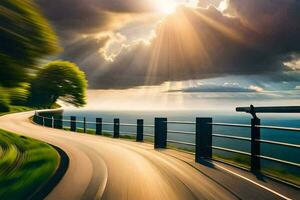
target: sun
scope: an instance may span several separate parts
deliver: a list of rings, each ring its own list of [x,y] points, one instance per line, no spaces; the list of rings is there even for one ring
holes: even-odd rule
[[[175,1],[176,0],[160,0],[161,1],[158,1],[157,5],[157,9],[159,12],[169,15],[167,14],[171,14],[176,11],[176,9],[178,5]]]
[[[178,6],[182,5],[190,7],[197,7],[198,3],[198,0],[154,0],[156,7],[158,12],[168,15],[169,15],[175,12]]]

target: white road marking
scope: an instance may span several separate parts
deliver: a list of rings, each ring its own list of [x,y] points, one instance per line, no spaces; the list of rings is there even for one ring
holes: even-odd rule
[[[284,199],[288,200],[292,200],[292,199],[281,194],[269,188],[254,181],[237,173],[234,172],[226,168],[214,163],[214,165],[234,175],[239,177],[256,185],[276,195]]]

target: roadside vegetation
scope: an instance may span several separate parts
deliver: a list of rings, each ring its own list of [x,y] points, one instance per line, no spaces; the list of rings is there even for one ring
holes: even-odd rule
[[[11,111],[7,112],[0,112],[0,116],[4,116],[2,115],[13,113],[24,112],[33,110],[34,109],[26,106],[21,106],[9,105],[9,110]]]
[[[85,75],[75,64],[67,62],[52,62],[45,64],[45,59],[52,57],[61,50],[56,34],[48,21],[43,15],[39,8],[33,0],[4,0],[0,2],[0,22],[1,26],[0,39],[0,116],[5,114],[19,112],[28,111],[33,109],[52,108],[57,106],[56,99],[64,100],[68,103],[78,107],[85,104],[85,96],[86,84]],[[0,130],[0,200],[30,199],[35,198],[35,193],[48,182],[57,169],[60,162],[60,157],[57,151],[49,145],[42,142]]]
[[[9,112],[13,110],[14,106],[32,107],[39,108],[50,108],[55,104],[57,99],[64,100],[68,103],[78,107],[85,104],[85,91],[87,86],[84,73],[73,63],[62,61],[51,62],[47,65],[43,59],[53,56],[61,51],[57,36],[47,19],[43,16],[41,11],[34,1],[30,0],[6,0],[0,2],[0,22],[1,26],[0,39],[0,113]]]
[[[45,143],[22,136],[17,135],[0,129],[0,200],[25,199],[30,199],[47,183],[57,170],[60,162],[60,157],[57,151],[49,145]]]

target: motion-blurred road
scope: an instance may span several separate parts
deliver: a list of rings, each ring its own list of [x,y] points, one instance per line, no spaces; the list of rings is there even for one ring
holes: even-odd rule
[[[139,143],[117,139],[75,133],[54,129],[42,127],[31,123],[29,117],[33,115],[33,112],[26,112],[4,116],[0,118],[0,128],[9,131],[39,139],[59,147],[65,151],[70,159],[69,169],[61,181],[48,196],[47,199],[57,200],[96,199],[119,200],[119,199],[146,200],[166,200],[213,199],[296,199],[300,197],[299,190],[284,185],[267,179],[260,180],[250,173],[227,166],[219,163],[205,164],[198,164],[193,161],[193,156],[188,154],[179,152],[172,150],[154,150],[152,144]]]

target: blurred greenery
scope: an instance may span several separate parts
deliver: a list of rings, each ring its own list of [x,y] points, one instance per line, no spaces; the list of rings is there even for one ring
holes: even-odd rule
[[[87,85],[84,72],[81,71],[76,64],[70,62],[62,61],[53,61],[48,64],[42,69],[38,72],[37,76],[32,82],[30,90],[30,96],[29,101],[33,106],[37,106],[50,107],[59,99],[63,101],[78,107],[82,106],[86,104],[85,94]]]
[[[5,89],[0,87],[0,112],[8,112],[10,108],[9,107],[10,102],[8,93],[7,93]]]
[[[0,200],[29,199],[29,197],[39,190],[41,186],[49,181],[49,180],[54,174],[58,167],[60,159],[59,155],[55,149],[49,145],[45,143],[22,136],[17,135],[6,131],[0,130]]]
[[[28,77],[29,69],[34,69],[38,60],[43,57],[54,53],[59,50],[57,38],[48,22],[42,15],[38,8],[32,0],[1,0],[0,3],[0,46],[0,84],[4,87],[15,87],[21,82],[28,82]]]
[[[21,87],[11,88],[9,90],[9,94],[10,100],[12,105],[27,105],[29,93],[28,88],[29,90],[29,85],[28,83],[24,83],[19,86]]]
[[[0,88],[0,112],[9,112],[10,105],[27,106],[32,106],[40,108],[49,108],[54,106],[58,98],[66,102],[74,105],[78,107],[85,105],[85,91],[87,84],[84,73],[83,74],[75,64],[61,61],[51,62],[44,68],[37,67],[41,59],[57,52],[60,50],[57,37],[47,20],[43,16],[34,1],[30,0],[1,0],[0,3]]]

